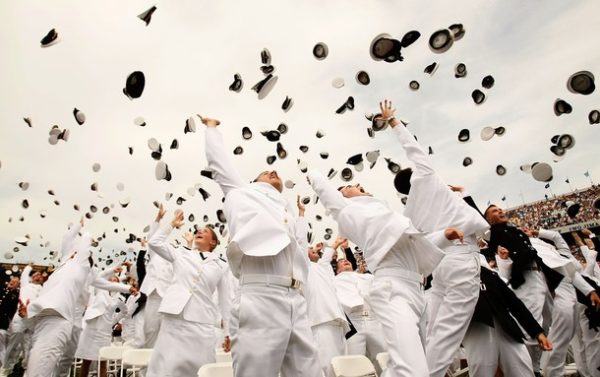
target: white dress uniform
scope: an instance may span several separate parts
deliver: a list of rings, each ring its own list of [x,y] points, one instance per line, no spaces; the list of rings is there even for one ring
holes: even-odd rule
[[[381,325],[374,315],[368,303],[369,299],[369,294],[374,278],[373,274],[365,274],[356,272],[345,271],[336,275],[335,279],[336,293],[344,311],[356,329],[356,333],[346,340],[347,348],[347,354],[352,355],[366,355],[376,367],[378,373],[381,373],[376,357],[378,353],[387,351],[384,335]]]
[[[306,251],[308,247],[307,235],[308,227],[304,218],[296,218],[294,210],[280,192],[269,184],[258,182],[247,184],[242,180],[225,148],[221,133],[215,127],[206,127],[206,154],[209,165],[225,196],[224,212],[228,222],[231,238],[227,251],[227,258],[234,276],[240,280],[240,290],[233,303],[231,330],[232,352],[234,373],[236,377],[256,376],[275,377],[281,372],[281,377],[314,377],[320,375],[321,370],[317,362],[317,355],[307,315],[306,301],[300,288],[307,278],[309,261]]]
[[[571,260],[573,264],[578,270],[574,275],[572,280],[568,278],[564,278],[556,289],[554,297],[552,313],[552,320],[548,336],[552,341],[554,346],[552,351],[546,352],[542,355],[541,364],[545,376],[550,377],[557,377],[562,376],[567,353],[568,346],[575,335],[576,327],[576,322],[578,321],[576,288],[586,296],[594,290],[580,275],[581,266],[577,260],[572,256],[569,246],[563,238],[558,232],[539,229],[539,238],[551,240],[555,246],[553,246],[539,239],[535,238],[530,239],[532,244],[536,249],[543,248],[548,248],[558,253],[566,259]]]
[[[139,312],[133,315],[138,307],[138,300],[140,299],[140,295],[134,296],[130,295],[125,302],[127,315],[122,319],[122,338],[125,346],[132,348],[143,348],[144,344],[144,331],[143,327],[144,323],[144,319],[142,311]]]
[[[451,364],[470,323],[479,294],[479,280],[480,268],[477,236],[481,236],[490,226],[477,211],[466,203],[457,193],[451,191],[435,172],[430,163],[428,156],[406,127],[401,125],[393,128],[408,157],[415,165],[410,181],[411,187],[404,213],[419,230],[426,232],[440,231],[450,227],[459,228],[465,235],[463,243],[452,245],[443,249],[447,254],[433,272],[432,287],[428,295],[428,322],[426,352],[430,377],[443,377]]]
[[[346,236],[362,249],[369,269],[374,272],[375,278],[370,294],[372,307],[376,316],[382,325],[390,357],[390,363],[386,372],[393,376],[425,377],[429,375],[424,348],[425,344],[426,304],[422,286],[423,276],[429,275],[445,255],[435,244],[445,245],[451,244],[444,236],[444,231],[435,232],[427,236],[414,228],[408,218],[391,210],[385,202],[370,196],[359,196],[346,199],[322,174],[310,171],[309,178],[322,203],[331,213],[338,224],[341,235]]]
[[[163,317],[158,314],[158,310],[165,293],[173,278],[173,265],[166,260],[156,255],[153,251],[149,250],[149,261],[146,270],[146,275],[140,288],[140,292],[145,294],[147,298],[145,306],[139,315],[143,315],[144,341],[144,348],[152,348],[156,341],[160,329],[161,319]],[[158,222],[153,222],[148,233],[148,239],[152,238],[159,226]]]
[[[75,238],[81,226],[76,223],[65,237],[68,242],[63,241],[63,251],[67,247],[66,251],[73,250],[72,257],[67,258],[62,265],[57,268],[44,285],[38,298],[31,303],[28,308],[28,318],[36,322],[33,334],[32,347],[27,366],[27,374],[31,377],[51,377],[65,349],[71,338],[73,325],[77,318],[77,305],[83,291],[87,289],[91,269],[88,258],[90,255],[91,237],[88,232],[82,236],[77,248],[73,247]],[[98,288],[116,290],[123,292],[129,292],[129,286],[116,283],[111,283],[103,279],[93,279],[90,284]],[[62,255],[67,255],[64,251]]]
[[[323,252],[322,256],[318,262],[310,262],[307,286],[308,291],[307,296],[308,316],[319,354],[322,369],[326,376],[335,377],[331,365],[331,358],[345,354],[345,334],[350,330],[342,308],[337,298],[334,280],[334,273],[330,262],[334,252],[333,248],[326,247]]]
[[[12,370],[17,362],[22,354],[23,363],[26,364],[31,343],[31,335],[32,329],[28,328],[25,321],[16,313],[11,323],[8,333],[8,340],[4,360],[1,364],[3,369],[8,372]],[[35,284],[30,281],[30,274],[33,268],[28,265],[23,270],[21,274],[19,298],[23,304],[27,305],[38,297],[42,287],[42,284]]]
[[[98,360],[99,349],[110,345],[112,337],[112,327],[126,315],[126,307],[124,301],[117,295],[104,290],[96,290],[89,305],[84,315],[85,327],[81,334],[75,356],[77,358],[87,360]],[[116,309],[120,309],[117,314]]]
[[[149,250],[173,264],[174,280],[165,293],[159,311],[163,316],[161,327],[148,368],[147,377],[194,377],[201,366],[205,364],[215,362],[215,338],[214,325],[218,309],[222,317],[226,335],[228,335],[228,328],[231,306],[231,301],[227,266],[214,254],[201,252],[182,247],[176,249],[167,243],[167,238],[173,229],[170,225],[162,229],[158,230],[149,241]],[[212,296],[216,289],[219,293],[219,308],[213,303]]]

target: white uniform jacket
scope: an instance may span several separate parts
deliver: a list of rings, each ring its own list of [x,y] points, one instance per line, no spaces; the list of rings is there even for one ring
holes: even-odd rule
[[[460,229],[465,235],[465,240],[471,243],[473,247],[477,248],[476,237],[481,235],[489,229],[489,225],[477,210],[468,205],[457,193],[451,191],[447,184],[442,181],[431,166],[428,156],[410,132],[402,125],[397,125],[394,130],[408,157],[415,165],[411,179],[411,187],[405,209],[404,215],[408,217],[417,229],[424,232],[431,232],[453,227]]]
[[[319,197],[321,202],[337,222],[341,235],[348,237],[351,241],[362,249],[368,266],[371,271],[377,271],[379,263],[404,234],[412,234],[416,248],[420,251],[416,255],[419,273],[425,276],[429,275],[444,256],[443,252],[420,232],[413,227],[408,218],[392,210],[385,201],[369,196],[358,196],[346,199],[320,172],[310,171],[308,175],[313,188]],[[442,242],[443,231],[434,233],[435,243]]]
[[[91,269],[88,258],[90,254],[89,249],[91,245],[91,237],[89,233],[85,233],[79,243],[79,245],[72,257],[64,261],[62,265],[53,273],[41,289],[39,297],[29,304],[28,311],[28,317],[32,318],[46,310],[50,310],[55,312],[72,323],[82,318],[77,318],[76,310],[82,295],[88,287],[88,284],[101,289],[114,290],[124,293],[129,292],[129,286],[117,283],[112,283],[103,278],[98,277],[93,271],[90,278]]]
[[[215,127],[206,127],[206,155],[210,168],[213,172],[214,178],[221,188],[225,196],[224,213],[227,220],[231,238],[227,250],[227,258],[232,271],[235,277],[240,278],[242,257],[245,255],[255,257],[275,256],[283,251],[291,255],[293,270],[288,272],[296,279],[306,283],[309,259],[306,252],[308,245],[306,239],[308,228],[305,220],[296,216],[295,211],[280,192],[269,184],[261,182],[247,183],[241,178],[225,148],[222,136]]]
[[[310,263],[307,287],[309,291],[307,295],[308,315],[311,326],[315,326],[320,324],[337,321],[347,326],[347,322],[345,316],[337,297],[334,279],[334,273],[330,263],[334,252],[333,248],[325,248],[322,256],[319,261]],[[346,331],[350,331],[348,326]]]
[[[150,249],[148,254],[149,258],[149,261],[146,267],[146,275],[139,291],[149,296],[155,291],[160,297],[164,297],[167,289],[171,284],[173,277],[173,265],[164,259],[158,256]],[[148,239],[151,239],[159,227],[159,222],[153,222],[148,233]]]
[[[159,256],[173,264],[174,278],[172,283],[167,290],[159,308],[159,312],[175,315],[180,315],[187,321],[214,325],[217,315],[217,307],[213,301],[212,296],[215,289],[219,291],[219,307],[224,326],[224,332],[228,335],[228,326],[231,309],[231,301],[228,271],[226,264],[220,260],[216,254],[208,253],[201,253],[197,250],[192,250],[185,247],[174,248],[167,243],[167,238],[173,228],[169,225],[163,229],[159,229],[149,241],[149,249],[154,251]]]
[[[348,314],[358,311],[368,311],[368,302],[364,299],[368,296],[374,277],[372,274],[363,274],[353,271],[346,271],[338,274],[335,278],[336,293],[345,313]]]

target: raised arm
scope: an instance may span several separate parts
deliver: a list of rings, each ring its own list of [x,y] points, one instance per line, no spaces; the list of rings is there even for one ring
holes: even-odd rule
[[[559,232],[547,230],[540,228],[538,232],[538,237],[546,239],[551,240],[554,244],[557,250],[565,252],[571,255],[571,251],[568,244]]]
[[[215,120],[201,117],[202,121],[206,125],[205,140],[205,152],[209,167],[214,173],[213,177],[220,186],[225,196],[233,189],[244,186],[245,184],[230,156],[226,150],[222,135],[216,127],[219,123]]]
[[[68,259],[70,255],[74,252],[75,244],[75,240],[79,232],[82,228],[84,223],[82,217],[79,223],[72,225],[64,235],[62,239],[61,248],[61,257],[63,260]]]
[[[326,209],[329,210],[334,219],[337,220],[337,216],[340,210],[344,208],[348,204],[348,200],[333,186],[323,174],[317,171],[310,170],[308,174],[309,181],[313,189],[317,194],[321,202]]]
[[[148,242],[149,250],[164,259],[170,262],[173,262],[177,256],[177,253],[173,249],[167,242],[167,238],[174,228],[179,229],[183,224],[184,215],[182,211],[176,211],[173,219],[170,224],[158,230]]]
[[[98,274],[96,270],[92,270],[93,277],[92,278],[91,285],[95,288],[110,291],[124,293],[133,293],[136,291],[130,286],[125,284],[112,282],[103,277]]]
[[[30,275],[32,270],[32,266],[31,265],[27,265],[23,270],[21,273],[20,282],[20,289],[22,290],[30,284]]]
[[[414,137],[403,124],[394,117],[395,110],[392,105],[391,101],[385,100],[382,104],[380,101],[381,118],[387,122],[396,134],[407,155],[407,158],[415,164],[415,168],[413,172],[415,177],[430,175],[436,173],[431,166],[428,155]]]

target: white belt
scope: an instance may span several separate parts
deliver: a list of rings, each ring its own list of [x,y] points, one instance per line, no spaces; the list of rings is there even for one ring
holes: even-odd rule
[[[460,245],[453,245],[446,247],[443,248],[443,251],[449,254],[472,254],[479,253],[479,249],[476,247],[472,245],[468,244],[464,244]]]
[[[416,272],[399,268],[393,267],[385,267],[379,269],[375,271],[375,277],[396,277],[400,278],[421,284],[423,283],[422,275]]]
[[[350,312],[349,317],[369,317],[371,316],[371,312],[367,310],[362,309],[358,309]]]
[[[296,289],[300,288],[302,284],[299,280],[289,277],[274,275],[268,275],[249,274],[243,275],[240,279],[240,285],[253,284],[275,285],[290,288]]]

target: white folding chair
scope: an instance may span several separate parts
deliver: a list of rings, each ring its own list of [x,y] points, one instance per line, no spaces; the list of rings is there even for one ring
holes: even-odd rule
[[[217,350],[216,353],[216,363],[232,362],[232,356],[231,352],[227,352],[227,353],[222,350]]]
[[[578,376],[577,365],[574,363],[570,363],[566,365],[563,372],[563,376]]]
[[[389,353],[387,352],[381,352],[376,355],[376,359],[378,363],[380,368],[382,371],[386,369],[389,361]]]
[[[69,376],[76,377],[78,376],[78,369],[82,368],[81,367],[82,361],[81,359],[73,359],[70,370],[69,371]]]
[[[336,377],[377,377],[377,375],[374,367],[370,360],[365,355],[348,355],[344,356],[337,356],[331,359],[331,364]]]
[[[107,375],[111,375],[116,376],[119,374],[120,364],[119,366],[125,348],[121,346],[108,346],[100,348],[99,353],[97,370],[100,371],[100,364],[103,360],[107,362]]]
[[[216,363],[206,364],[201,367],[198,371],[197,376],[200,377],[233,377],[233,368],[231,362],[224,362],[220,363]]]
[[[138,367],[146,367],[148,364],[152,353],[152,349],[125,349],[122,355],[121,372],[119,377],[124,377],[125,366],[128,365],[132,366],[131,371],[133,372],[132,376],[136,377],[136,372],[142,369]]]

